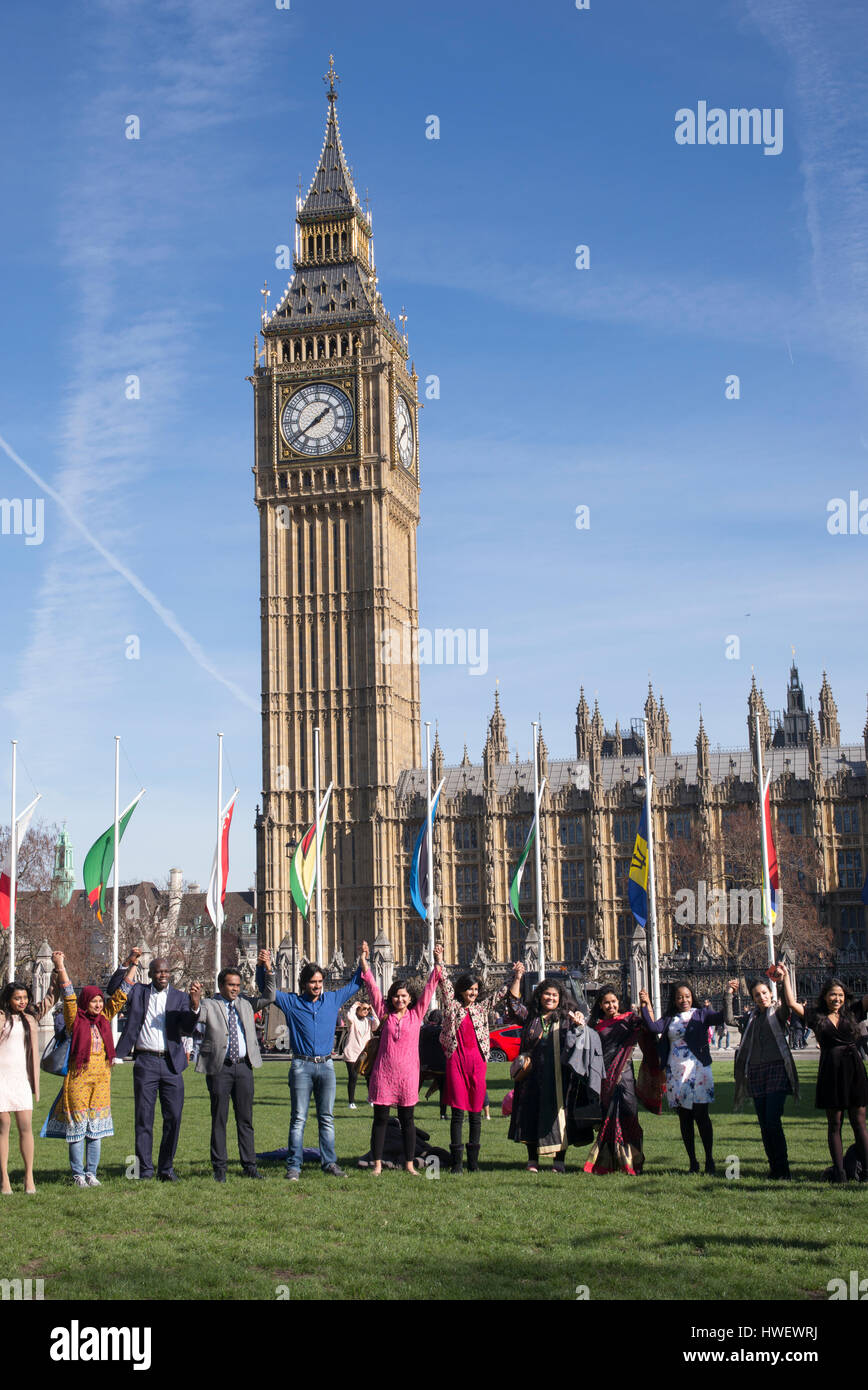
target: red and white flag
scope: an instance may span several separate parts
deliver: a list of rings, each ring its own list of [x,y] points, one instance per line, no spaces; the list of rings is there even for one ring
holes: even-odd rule
[[[3,864],[0,870],[0,926],[9,931],[10,923],[12,854],[12,839],[10,835]],[[40,797],[40,793],[16,818],[16,853],[20,852],[20,848],[28,829],[36,805]]]
[[[206,900],[206,907],[213,924],[217,927],[219,910],[219,924],[222,925],[224,916],[223,909],[227,889],[229,858],[229,834],[234,806],[238,793],[237,787],[222,813],[220,843],[215,849],[211,875]],[[221,883],[218,903],[217,881],[218,875],[218,847],[220,851]]]

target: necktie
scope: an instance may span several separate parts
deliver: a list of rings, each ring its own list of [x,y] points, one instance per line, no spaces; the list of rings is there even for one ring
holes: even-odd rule
[[[228,1054],[230,1062],[234,1063],[239,1060],[238,1024],[236,1010],[234,1002],[229,1002],[228,1007],[228,1043],[229,1049]]]

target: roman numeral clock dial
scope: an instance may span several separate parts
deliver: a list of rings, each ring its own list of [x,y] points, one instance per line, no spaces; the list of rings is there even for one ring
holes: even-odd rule
[[[345,443],[353,427],[354,413],[350,399],[340,388],[328,383],[312,383],[299,390],[286,402],[281,415],[281,429],[288,444],[299,453],[313,458],[333,453]]]

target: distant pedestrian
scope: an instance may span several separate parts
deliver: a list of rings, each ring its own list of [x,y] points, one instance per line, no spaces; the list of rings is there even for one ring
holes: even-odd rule
[[[348,1108],[356,1110],[355,1100],[359,1061],[379,1021],[367,1001],[361,1000],[350,1006],[346,1014],[347,1032],[342,1056],[347,1068],[348,1078]]]

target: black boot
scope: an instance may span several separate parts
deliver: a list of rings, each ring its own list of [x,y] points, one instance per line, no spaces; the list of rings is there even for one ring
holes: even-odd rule
[[[467,1143],[467,1168],[469,1172],[475,1172],[479,1171],[479,1165],[478,1160],[481,1145]]]
[[[455,1175],[459,1175],[463,1173],[463,1145],[460,1144],[456,1145],[450,1145],[450,1150],[452,1162],[450,1172]]]

